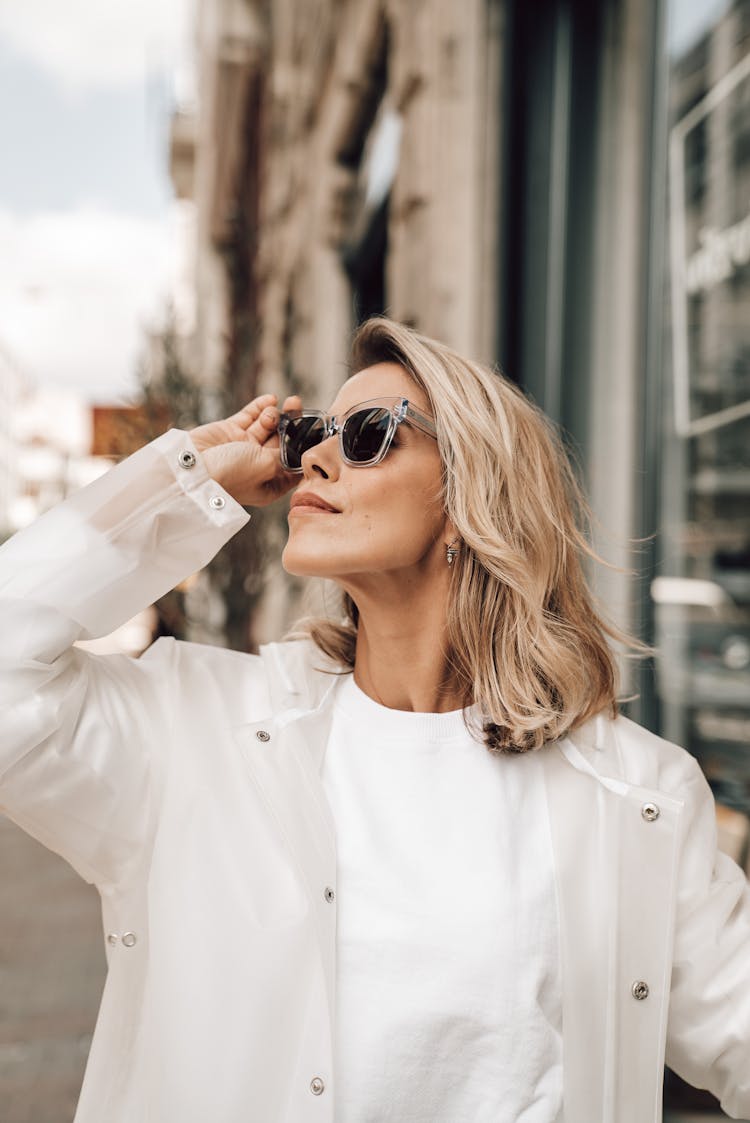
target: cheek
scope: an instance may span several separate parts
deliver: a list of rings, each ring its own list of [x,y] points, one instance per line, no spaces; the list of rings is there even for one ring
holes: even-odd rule
[[[382,480],[381,485],[365,497],[361,496],[353,502],[352,513],[361,532],[369,538],[414,544],[431,542],[442,523],[442,504],[435,500],[434,482],[430,478],[429,483],[421,478],[394,474],[391,478]]]

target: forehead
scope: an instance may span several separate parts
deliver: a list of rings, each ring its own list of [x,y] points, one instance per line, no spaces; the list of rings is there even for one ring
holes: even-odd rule
[[[403,396],[408,398],[413,404],[425,411],[429,411],[429,404],[424,392],[399,364],[391,362],[385,362],[372,365],[357,372],[348,379],[339,390],[329,410],[331,414],[341,413],[362,402],[381,397]]]

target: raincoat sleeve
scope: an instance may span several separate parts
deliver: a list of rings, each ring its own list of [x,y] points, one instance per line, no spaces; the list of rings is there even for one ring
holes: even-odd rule
[[[741,868],[718,848],[715,804],[711,790],[698,764],[691,757],[689,778],[683,793],[686,798],[675,929],[675,938],[665,1061],[675,1072],[695,1088],[707,1089],[719,1099],[723,1110],[732,1118],[750,1120],[750,886]]]
[[[49,848],[64,856],[85,879],[99,885],[118,882],[138,859],[151,826],[162,756],[168,743],[174,684],[170,669],[174,642],[160,640],[140,660],[121,655],[99,656],[74,646],[76,640],[104,637],[208,562],[250,516],[208,473],[187,432],[171,429],[20,531],[0,548],[0,810]]]

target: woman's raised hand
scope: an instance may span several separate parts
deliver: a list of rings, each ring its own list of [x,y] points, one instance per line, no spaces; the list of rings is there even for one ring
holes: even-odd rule
[[[237,413],[224,420],[208,423],[190,430],[190,436],[205,462],[211,476],[242,506],[266,506],[292,489],[300,480],[299,474],[287,472],[281,465],[277,427],[280,413],[275,394],[264,394],[251,401]],[[281,409],[285,410],[301,408],[301,399],[295,395],[286,398]]]

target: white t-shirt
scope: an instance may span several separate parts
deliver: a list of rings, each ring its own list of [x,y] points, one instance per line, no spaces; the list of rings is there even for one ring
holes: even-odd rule
[[[337,830],[337,974],[335,1068],[336,1123],[553,1123],[562,1120],[561,991],[557,909],[549,825],[540,762],[536,753],[496,757],[466,732],[461,711],[435,714],[392,710],[374,701],[347,675],[336,686],[333,722],[321,774]]]

